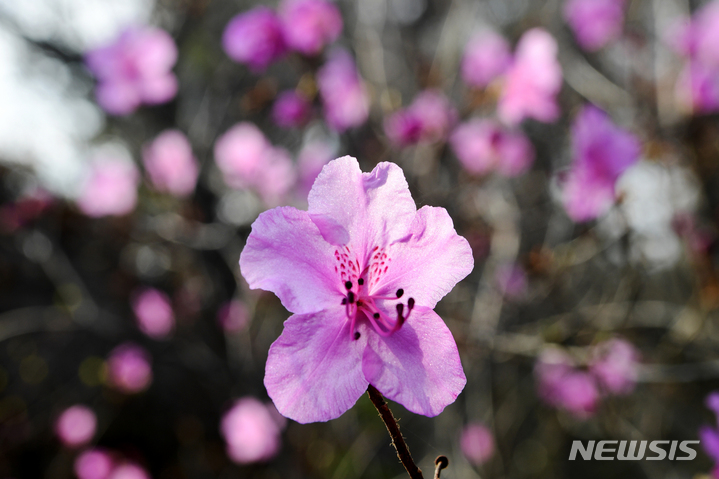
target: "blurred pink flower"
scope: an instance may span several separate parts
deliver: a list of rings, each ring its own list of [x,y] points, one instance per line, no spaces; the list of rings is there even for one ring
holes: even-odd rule
[[[317,55],[323,47],[337,39],[343,28],[342,16],[338,8],[334,3],[324,0],[283,0],[279,6],[279,13],[282,23],[285,41],[290,48],[306,55]]]
[[[504,37],[492,31],[483,31],[473,36],[465,48],[461,66],[461,78],[469,85],[484,88],[497,77],[503,74],[511,64],[512,58],[510,47]]]
[[[353,59],[345,50],[336,49],[331,52],[327,61],[318,71],[317,78],[320,95],[323,101],[325,118],[329,126],[340,132],[361,125],[367,120],[369,113],[369,97],[362,80],[358,73]]]
[[[543,29],[535,28],[524,33],[518,42],[513,62],[506,74],[505,83],[498,104],[498,114],[501,120],[511,125],[517,124],[527,117],[543,122],[553,122],[560,116],[560,110],[556,98],[562,86],[562,74],[561,67],[557,59],[557,44],[553,37]]]
[[[78,456],[74,463],[74,469],[75,473],[79,479],[107,479],[112,471],[114,465],[113,460],[108,452],[103,449],[98,448],[94,448],[85,451]]]
[[[528,287],[526,273],[521,267],[515,264],[504,264],[497,267],[495,274],[495,279],[501,293],[506,297],[512,299],[519,299],[526,295]]]
[[[308,121],[311,111],[311,103],[305,97],[291,90],[281,93],[276,99],[272,109],[272,117],[275,123],[280,126],[285,128],[298,127],[303,125]]]
[[[100,217],[110,215],[124,215],[131,212],[135,207],[137,199],[137,188],[139,181],[139,174],[136,167],[132,162],[109,158],[101,158],[90,165],[89,175],[81,190],[80,195],[76,201],[79,208],[84,214],[93,217]]]
[[[299,177],[296,188],[298,197],[305,201],[315,180],[325,165],[335,158],[335,149],[327,143],[323,141],[311,141],[303,146],[298,155],[298,163]]]
[[[63,411],[57,419],[55,423],[55,433],[64,445],[68,447],[75,447],[83,445],[89,442],[93,437],[95,433],[97,423],[97,419],[93,411],[89,408],[83,405],[75,405]]]
[[[701,113],[710,113],[719,111],[719,68],[711,68],[700,62],[694,61],[688,61],[678,76],[675,88],[675,95],[679,107],[686,111]]]
[[[433,310],[437,302],[474,268],[470,245],[457,233],[445,208],[416,207],[401,169],[393,163],[379,163],[371,173],[362,173],[355,158],[343,157],[326,164],[310,191],[308,212],[286,207],[263,212],[254,223],[240,259],[240,269],[250,288],[271,290],[294,315],[284,322],[284,331],[269,349],[264,384],[280,413],[301,423],[331,420],[350,409],[371,383],[386,397],[421,415],[435,416],[454,401],[466,383],[455,340],[442,319]]]
[[[622,173],[637,161],[641,152],[641,144],[633,134],[613,124],[607,115],[592,105],[583,108],[574,121],[572,131],[573,161],[565,181],[563,194],[564,204],[568,214],[573,221],[586,221],[599,217],[611,207],[615,200],[615,183]]]
[[[169,193],[176,196],[184,196],[190,194],[194,189],[198,178],[199,170],[197,161],[193,154],[191,146],[184,134],[178,130],[166,130],[157,137],[148,145],[143,148],[143,163],[153,185],[157,190]]]
[[[627,394],[633,391],[636,384],[638,369],[639,353],[632,344],[622,339],[614,339],[598,344],[593,350],[589,365],[589,370],[596,379],[598,384],[603,387],[606,392],[613,394]]]
[[[271,404],[266,405],[252,397],[246,397],[238,400],[234,405],[224,416],[221,423],[221,431],[226,443],[226,449],[229,456],[236,463],[243,464],[266,461],[272,458],[278,453],[281,446],[281,432],[284,427],[285,421],[277,412]]]
[[[575,368],[571,359],[565,354],[556,350],[547,350],[542,353],[535,366],[534,370],[539,396],[549,405],[566,410],[579,419],[587,418],[595,412],[599,398],[599,393],[593,377],[588,373]]]
[[[478,466],[486,462],[494,454],[495,448],[494,439],[492,433],[487,427],[480,423],[473,423],[467,425],[463,430],[460,439],[460,446],[463,453],[470,462]]]
[[[138,465],[131,462],[126,462],[116,466],[107,478],[108,479],[151,479],[147,471]]]
[[[466,170],[473,174],[482,175],[494,170],[505,176],[517,176],[528,170],[534,160],[534,149],[528,138],[520,131],[513,131],[503,127],[494,121],[485,119],[474,119],[458,126],[453,132],[450,138],[450,146]]]
[[[112,350],[107,360],[108,372],[108,380],[110,385],[123,392],[130,394],[140,392],[148,388],[152,381],[152,369],[150,363],[151,358],[148,352],[143,348],[132,343],[125,343]]]
[[[267,204],[279,204],[297,178],[293,163],[284,149],[274,147],[254,124],[247,122],[242,122],[233,127],[216,140],[214,150],[215,160],[224,177],[225,183],[232,188],[249,188],[255,190]]]
[[[709,68],[719,68],[719,52],[717,48],[719,44],[719,0],[714,0],[699,8],[689,20],[685,18],[678,20],[674,26],[669,32],[667,41],[678,53]]]
[[[132,307],[140,330],[147,335],[155,339],[161,339],[166,337],[173,331],[175,324],[175,319],[169,297],[164,293],[153,288],[148,288],[135,293],[132,303]]]
[[[132,27],[124,30],[114,43],[88,52],[85,57],[85,63],[89,69],[98,79],[96,94],[98,102],[102,108],[110,114],[123,115],[131,113],[141,104],[158,104],[167,102],[175,96],[178,88],[177,80],[171,70],[177,59],[177,49],[171,36],[163,30],[151,27]]]
[[[621,35],[624,19],[625,0],[567,0],[564,6],[563,14],[565,19],[574,33],[578,43],[584,50],[596,51]]]
[[[420,142],[430,142],[444,141],[457,119],[457,112],[444,95],[434,90],[426,90],[417,95],[412,104],[408,107],[394,113],[386,119],[384,126],[386,134],[393,143],[399,146],[405,146]]]
[[[270,8],[263,6],[258,6],[251,10],[237,15],[230,20],[222,36],[222,44],[225,51],[230,58],[240,63],[246,64],[255,72],[262,72],[272,63],[283,56],[287,50],[281,23],[275,12]]]
[[[249,321],[250,317],[245,303],[239,300],[232,300],[223,304],[218,311],[217,316],[218,322],[225,332],[236,332],[245,328]]]

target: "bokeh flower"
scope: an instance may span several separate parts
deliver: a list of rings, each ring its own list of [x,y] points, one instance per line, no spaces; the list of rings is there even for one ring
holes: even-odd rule
[[[108,376],[108,380],[109,384],[124,393],[131,394],[140,392],[148,388],[152,381],[152,376],[151,359],[149,353],[143,348],[133,343],[124,343],[111,351],[107,360]]]
[[[150,479],[150,477],[146,470],[137,464],[130,462],[126,462],[118,465],[113,469],[107,479]]]
[[[571,358],[560,351],[551,349],[543,352],[537,361],[534,372],[537,383],[538,395],[549,405],[563,409],[580,419],[587,418],[595,412],[599,399],[599,392],[594,378],[587,372],[576,368]]]
[[[590,51],[598,50],[620,35],[623,27],[624,17],[625,0],[566,0],[563,11],[564,17],[573,32],[578,43],[583,49]]]
[[[64,410],[57,419],[55,423],[55,433],[63,444],[68,447],[77,447],[88,443],[94,436],[97,424],[97,419],[95,414],[89,407],[82,405],[74,405]]]
[[[358,73],[353,59],[345,50],[336,49],[331,52],[327,61],[318,71],[317,79],[320,95],[323,103],[325,118],[329,126],[340,132],[361,125],[367,120],[369,113],[369,97],[362,80]]]
[[[111,215],[121,216],[131,212],[135,207],[137,200],[137,188],[139,181],[139,174],[133,162],[108,157],[95,160],[91,165],[85,182],[81,187],[80,194],[76,201],[79,209],[89,217],[99,217]]]
[[[221,431],[225,440],[227,453],[234,462],[241,464],[266,461],[272,458],[279,452],[281,445],[281,433],[285,423],[285,419],[277,413],[276,409],[271,404],[267,405],[252,397],[245,397],[238,400],[228,412],[223,416],[221,424]]]
[[[460,445],[462,452],[471,463],[478,466],[488,461],[494,453],[495,449],[494,439],[491,431],[484,425],[480,423],[470,423],[462,431],[460,439]]]
[[[132,301],[132,307],[139,327],[141,331],[150,337],[157,339],[161,339],[166,337],[173,331],[175,324],[175,319],[169,297],[164,293],[153,288],[147,288],[136,293]]]
[[[315,180],[324,166],[332,160],[335,156],[335,148],[326,141],[318,140],[311,140],[303,146],[298,155],[298,181],[296,187],[297,196],[305,202]]]
[[[143,163],[153,185],[157,190],[169,193],[176,196],[185,196],[191,193],[195,188],[199,172],[198,163],[193,154],[191,146],[185,135],[178,130],[167,130],[162,133],[143,149]]]
[[[386,134],[393,143],[399,146],[405,146],[421,142],[431,143],[445,140],[457,119],[457,112],[444,95],[434,90],[426,90],[417,95],[411,105],[390,115],[386,120],[384,126]]]
[[[114,462],[110,454],[106,450],[99,448],[93,448],[85,451],[76,458],[74,464],[74,471],[79,479],[107,479],[112,471],[114,466]]]
[[[229,57],[237,62],[245,64],[256,73],[264,70],[272,63],[283,56],[287,50],[281,23],[277,15],[270,7],[258,6],[251,10],[237,15],[230,20],[222,36],[222,46]]]
[[[341,14],[337,6],[332,2],[325,0],[283,0],[280,4],[278,9],[282,24],[285,41],[290,48],[306,55],[317,55],[323,47],[337,39],[343,29],[343,22]]]
[[[704,425],[700,427],[698,434],[703,448],[707,454],[715,463],[715,471],[719,470],[719,427],[715,426],[719,423],[719,392],[716,391],[711,393],[706,397],[705,402],[706,407],[714,412],[716,416],[716,423],[714,426]]]
[[[470,244],[455,232],[451,219],[444,208],[424,207],[417,211],[401,169],[393,163],[379,163],[371,173],[362,173],[356,159],[345,156],[326,165],[311,188],[308,212],[289,207],[278,208],[262,213],[255,222],[239,261],[241,272],[251,288],[273,291],[293,315],[285,322],[283,332],[270,348],[265,374],[265,387],[280,413],[301,423],[330,420],[344,414],[372,383],[383,395],[416,413],[434,417],[457,398],[466,381],[453,335],[432,308],[474,267]]]
[[[502,295],[509,299],[519,299],[526,295],[528,287],[526,273],[518,264],[502,264],[498,266],[495,272],[495,280]]]
[[[471,38],[465,48],[461,64],[461,75],[464,82],[471,86],[484,88],[496,78],[504,73],[511,64],[512,58],[510,46],[504,37],[493,31],[482,31]]]
[[[95,49],[85,55],[85,64],[98,80],[96,94],[98,102],[105,111],[114,115],[125,115],[133,112],[142,104],[158,104],[167,102],[175,96],[178,88],[177,80],[171,70],[177,59],[177,48],[171,36],[163,30],[151,27],[130,27],[123,31],[119,37],[112,44]]]
[[[275,101],[272,110],[272,117],[275,123],[280,126],[286,128],[302,126],[308,121],[311,111],[311,103],[303,96],[294,91],[287,91],[280,94]]]
[[[217,314],[217,318],[218,322],[225,332],[236,332],[241,330],[248,324],[250,317],[249,312],[245,303],[239,300],[233,300],[227,302],[220,307]]]
[[[590,371],[604,391],[613,394],[628,394],[634,390],[638,374],[639,353],[633,345],[625,340],[617,338],[598,344],[593,350],[589,365]]]

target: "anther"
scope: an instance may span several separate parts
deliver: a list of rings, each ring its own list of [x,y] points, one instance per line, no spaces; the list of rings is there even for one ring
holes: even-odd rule
[[[380,313],[377,312],[373,314],[373,318],[375,319],[379,319],[380,317]]]
[[[411,310],[414,306],[415,302],[414,298],[411,298],[411,296],[408,300],[407,305],[408,303],[408,308]]]
[[[352,288],[352,283],[351,281],[347,281],[346,283],[345,281],[345,287],[348,291],[349,290]]]
[[[342,305],[346,305],[347,303],[347,298],[343,298],[341,302]]]
[[[348,294],[348,300],[350,304],[353,304],[355,300],[355,298],[354,293],[350,291]]]
[[[403,313],[404,306],[402,303],[398,303],[396,306],[397,313],[400,318],[402,317]]]
[[[397,298],[401,298],[404,293],[404,290],[400,288],[400,289],[397,290],[396,294]]]
[[[359,332],[355,332],[354,335],[354,339],[357,340],[361,337],[360,333]]]
[[[360,286],[364,284],[364,279],[360,278],[358,279],[358,283]]]

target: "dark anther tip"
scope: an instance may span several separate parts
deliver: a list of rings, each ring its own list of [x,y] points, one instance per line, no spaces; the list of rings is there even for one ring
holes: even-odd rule
[[[410,308],[411,310],[414,306],[415,304],[415,299],[410,297],[407,302],[409,310]]]
[[[373,318],[375,319],[379,319],[380,315],[381,314],[377,312],[373,314]]]
[[[347,303],[347,298],[343,298],[341,302],[342,305],[346,305]]]
[[[396,306],[396,309],[399,316],[401,317],[403,312],[404,306],[402,303],[398,303]]]
[[[449,461],[447,457],[443,455],[439,455],[435,460],[435,464],[440,470],[448,467]]]
[[[355,297],[353,292],[349,292],[348,295],[348,300],[350,304],[353,304],[355,300]]]
[[[400,288],[400,289],[397,290],[396,294],[397,298],[401,298],[404,293],[404,290]]]
[[[358,332],[355,332],[354,335],[354,340],[358,340],[361,336],[362,335]]]
[[[365,284],[364,283],[364,279],[360,278],[358,280],[358,284],[361,285]]]
[[[358,307],[363,305],[363,304],[361,300],[359,300],[358,299],[357,304]]]
[[[345,286],[348,290],[352,288],[352,283],[351,281],[347,281],[346,283],[345,281]]]

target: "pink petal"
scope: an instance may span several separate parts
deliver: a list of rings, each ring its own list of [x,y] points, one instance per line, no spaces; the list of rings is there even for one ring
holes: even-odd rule
[[[134,85],[123,81],[113,81],[111,82],[102,82],[97,85],[96,90],[96,97],[99,104],[106,112],[115,115],[126,115],[135,111],[140,104],[141,100],[140,95]]]
[[[458,235],[454,229],[452,220],[444,208],[424,206],[417,213],[409,231],[411,235],[409,240],[396,243],[388,253],[392,260],[390,268],[372,293],[381,296],[393,296],[398,289],[404,289],[404,296],[414,298],[417,305],[431,308],[459,282],[472,271],[474,264],[471,248],[466,239]]]
[[[336,262],[333,255],[335,248],[324,241],[317,227],[312,221],[308,213],[291,207],[282,207],[267,211],[261,214],[252,226],[252,232],[240,257],[240,268],[251,289],[261,289],[274,292],[289,311],[296,313],[307,313],[316,312],[332,306],[339,306],[344,295],[340,281],[331,266]]]
[[[356,329],[361,335],[357,341],[351,338],[349,328],[350,324],[339,302],[335,308],[313,314],[293,315],[285,322],[282,334],[271,346],[268,357],[264,382],[269,395],[280,413],[289,418],[301,423],[327,421],[338,417],[354,405],[367,388],[368,383],[363,374],[361,357],[369,336],[376,336],[363,324],[358,324]]]
[[[172,73],[158,75],[143,79],[140,86],[142,99],[146,104],[159,104],[164,103],[172,99],[176,94],[178,90],[178,83],[176,78]]]
[[[410,411],[432,417],[440,414],[445,407],[453,402],[464,388],[466,381],[456,344],[451,333],[440,317],[433,310],[426,308],[415,308],[410,315],[406,324],[398,331],[386,338],[375,334],[368,335],[367,345],[362,360],[362,369],[367,380],[386,397],[401,404]]]
[[[309,214],[328,242],[337,245],[346,244],[351,237],[359,259],[365,257],[367,252],[362,249],[376,246],[385,246],[405,236],[415,214],[416,208],[401,168],[392,163],[379,163],[371,173],[362,173],[356,158],[345,156],[326,165],[316,180],[308,196]]]

